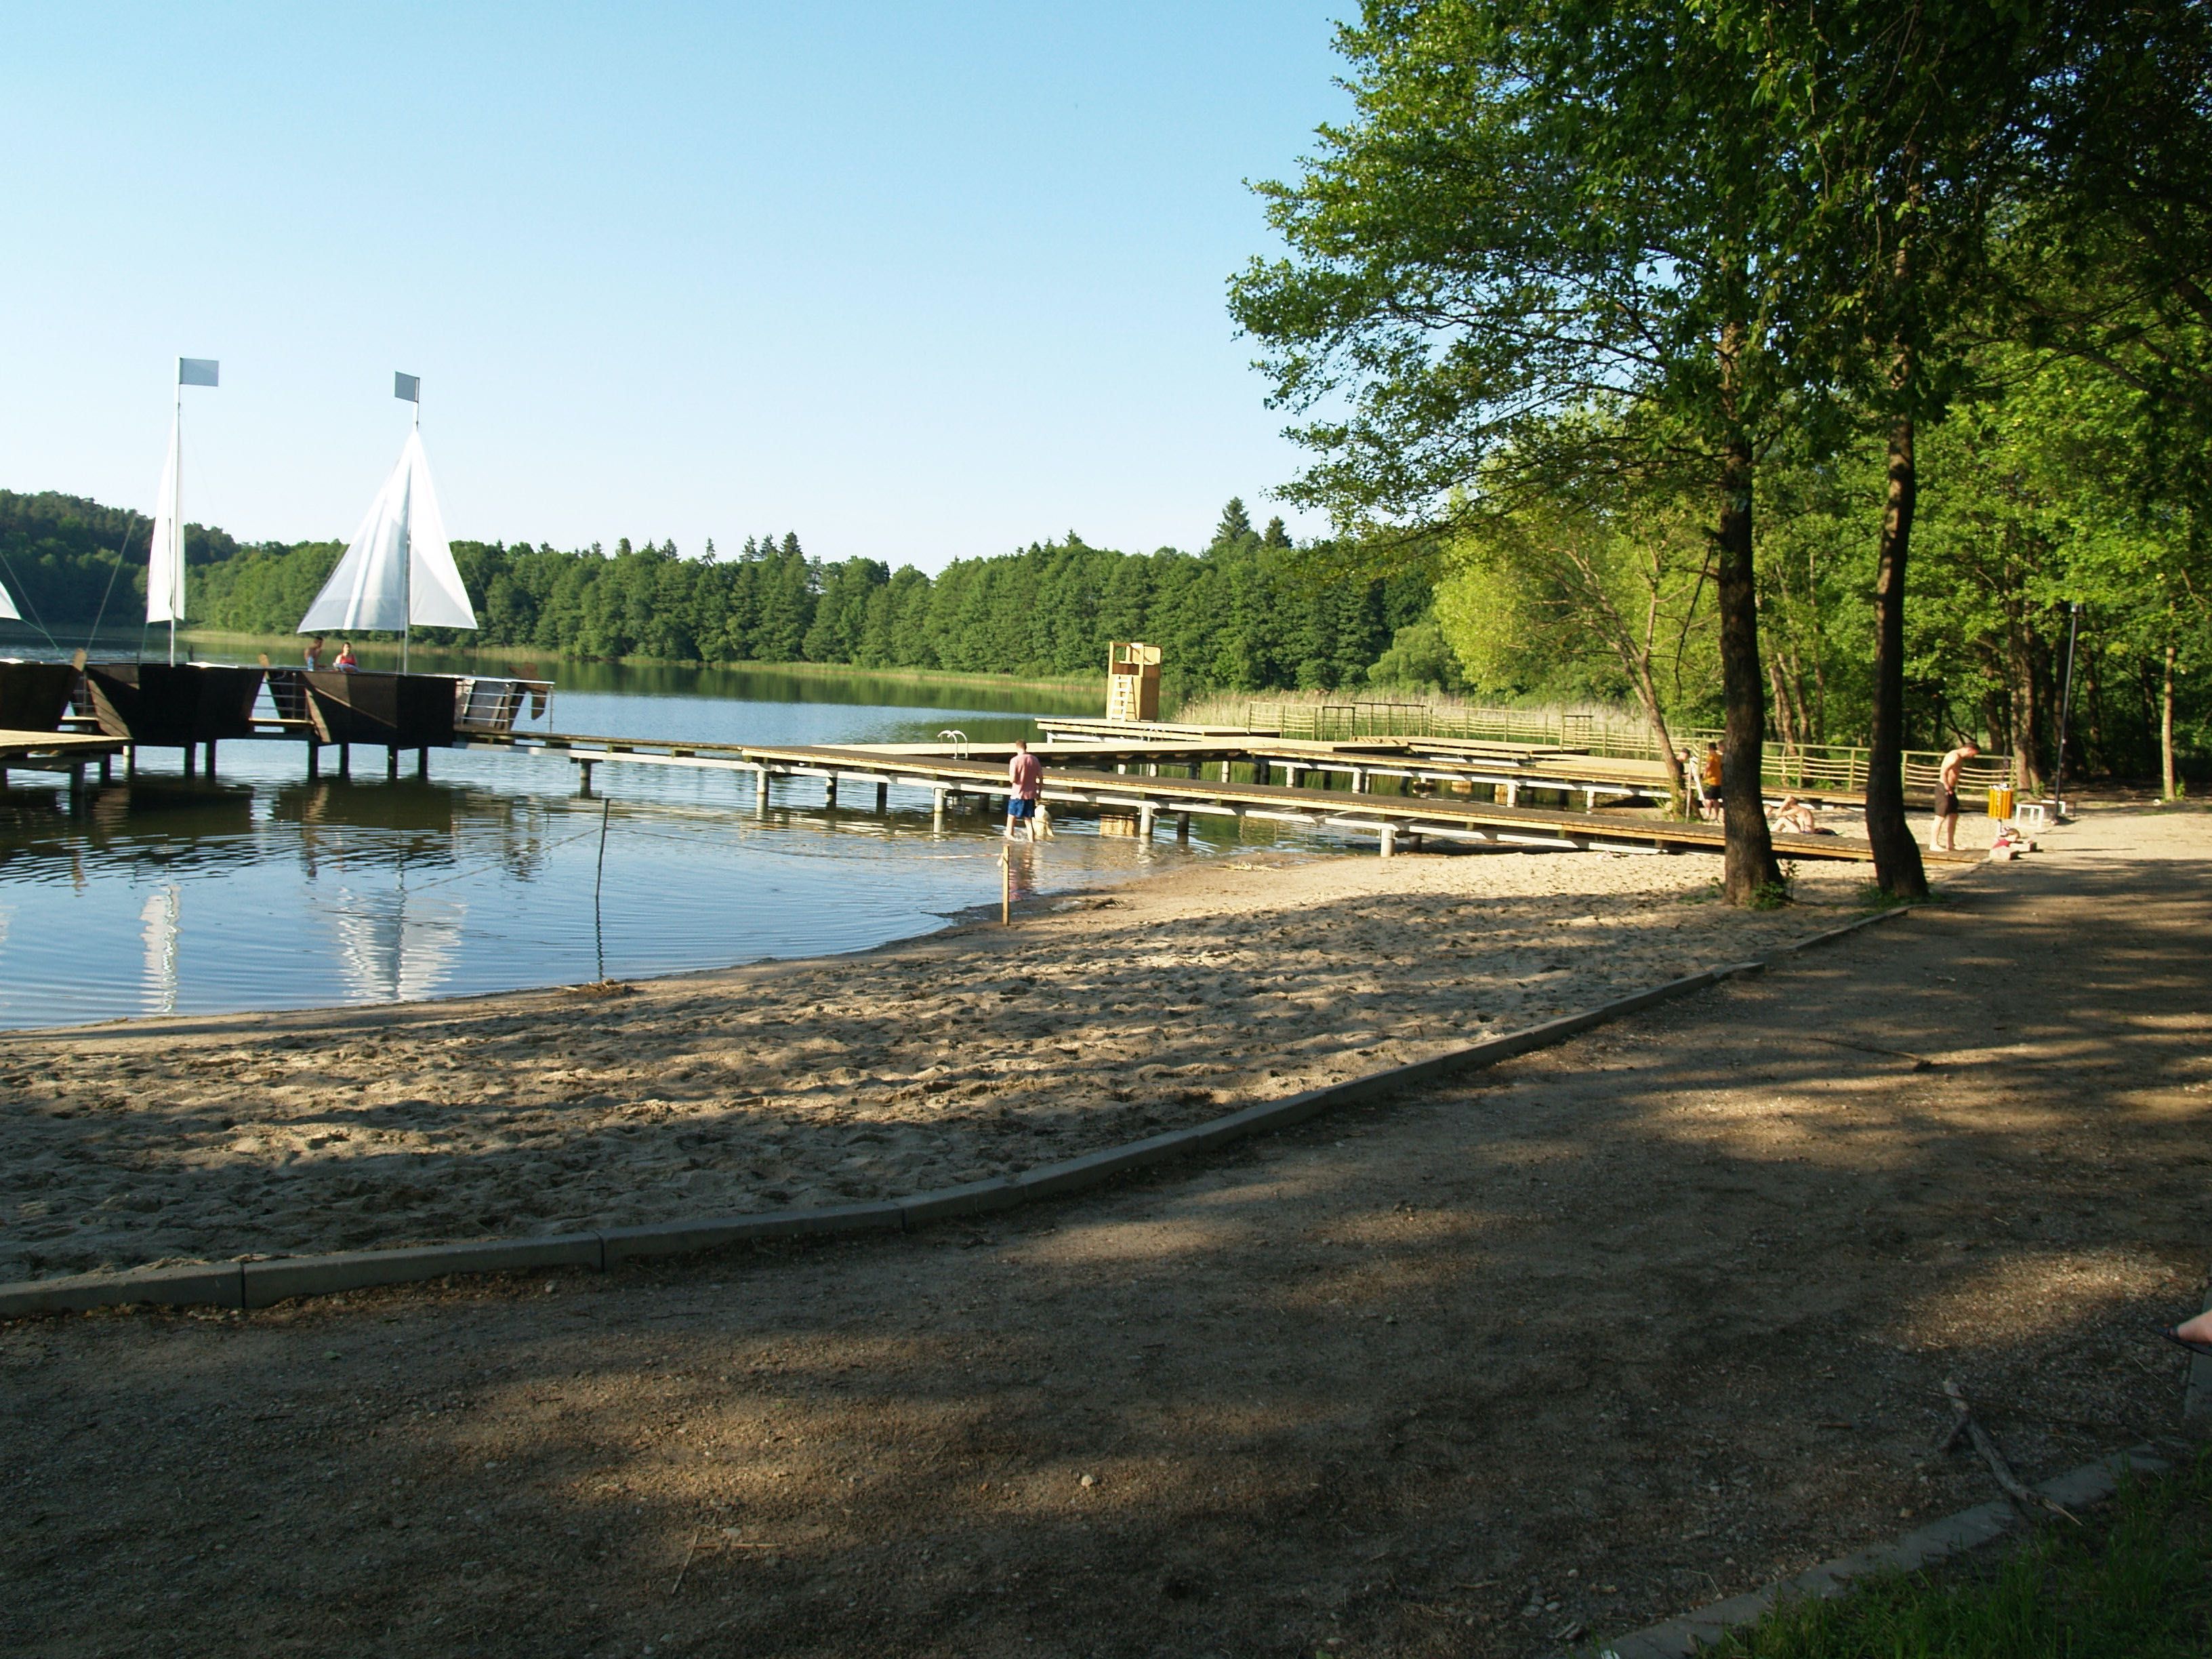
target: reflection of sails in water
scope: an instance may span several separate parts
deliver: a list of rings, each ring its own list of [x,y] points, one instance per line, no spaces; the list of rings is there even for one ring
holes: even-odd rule
[[[334,923],[342,964],[354,1001],[412,1000],[431,994],[447,978],[462,943],[461,927],[468,908],[464,898],[441,894],[410,894],[401,891],[361,893],[345,891]]]
[[[150,1014],[169,1014],[176,1012],[179,974],[179,931],[181,890],[173,884],[151,893],[141,912],[145,961],[143,981],[145,1000],[144,1012]]]

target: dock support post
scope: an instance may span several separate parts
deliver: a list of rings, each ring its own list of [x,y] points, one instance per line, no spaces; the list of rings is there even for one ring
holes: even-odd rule
[[[211,780],[216,775],[216,741],[210,738],[206,743],[205,775]]]
[[[100,781],[103,786],[112,782],[112,754],[103,754],[100,758]]]
[[[319,772],[319,743],[311,737],[307,743],[307,775],[310,781],[318,778]]]
[[[946,791],[942,786],[933,789],[933,828],[939,832],[944,829],[946,808]]]
[[[198,746],[195,743],[188,743],[183,746],[183,775],[187,780],[196,776]]]
[[[0,789],[3,789],[7,787],[8,778],[7,768],[0,767]]]
[[[339,750],[338,774],[342,779],[350,779],[350,744],[343,742],[338,745]]]
[[[84,809],[84,763],[80,761],[71,765],[69,775],[69,810],[71,815],[80,814]]]
[[[1517,802],[1518,784],[1509,780],[1504,786],[1504,804],[1510,807],[1516,805]]]
[[[1187,843],[1190,837],[1191,819],[1189,812],[1176,813],[1178,842]]]
[[[1389,859],[1395,855],[1397,832],[1394,825],[1385,824],[1380,828],[1380,857]]]
[[[879,815],[886,813],[888,809],[888,782],[880,781],[875,785],[875,811]]]
[[[1149,842],[1153,836],[1157,814],[1156,808],[1148,802],[1139,806],[1139,838]]]
[[[588,798],[592,794],[592,773],[595,762],[587,758],[577,761],[580,775],[579,795]]]
[[[397,781],[399,772],[399,751],[396,745],[388,745],[387,750],[387,777],[389,781]]]
[[[1351,789],[1353,793],[1365,793],[1367,783],[1367,775],[1364,769],[1356,768],[1352,772]]]
[[[428,775],[428,747],[419,747],[416,751],[416,775],[419,779],[426,779]]]
[[[825,780],[824,810],[835,810],[838,804],[838,778],[834,774]]]
[[[125,752],[126,760],[125,773],[126,781],[135,781],[137,766],[137,747],[136,742],[127,745]]]
[[[769,773],[765,764],[756,768],[756,804],[757,811],[764,815],[768,810],[769,803]]]

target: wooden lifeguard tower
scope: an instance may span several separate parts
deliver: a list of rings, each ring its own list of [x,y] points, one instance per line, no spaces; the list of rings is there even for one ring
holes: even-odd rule
[[[1110,721],[1154,720],[1158,719],[1161,648],[1138,642],[1110,642],[1106,715]]]

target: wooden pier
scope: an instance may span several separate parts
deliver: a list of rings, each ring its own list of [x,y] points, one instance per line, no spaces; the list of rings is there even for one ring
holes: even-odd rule
[[[106,736],[51,732],[0,731],[0,788],[7,785],[10,770],[31,770],[66,775],[71,811],[82,807],[87,769],[96,767],[100,782],[109,781],[113,759],[128,747],[124,740]]]
[[[1540,807],[1445,797],[1385,794],[1203,776],[1206,766],[1252,759],[1253,744],[1215,740],[1138,744],[1078,741],[1040,746],[1047,804],[1134,818],[1139,836],[1151,837],[1166,818],[1185,836],[1193,817],[1246,817],[1376,838],[1384,856],[1428,838],[1507,847],[1645,853],[1720,852],[1726,838],[1721,827],[1638,814]],[[1005,744],[750,745],[513,732],[471,738],[461,747],[563,757],[579,769],[587,793],[595,768],[611,763],[750,773],[758,809],[767,810],[773,780],[805,778],[821,782],[824,808],[839,808],[846,787],[868,790],[876,811],[887,811],[892,787],[928,792],[937,824],[965,797],[1002,798],[1008,793]],[[1843,836],[1775,835],[1780,857],[1866,862],[1873,856],[1867,842]],[[1346,772],[1351,757],[1302,755],[1295,764],[1300,773]],[[1935,861],[1978,862],[1977,854],[1930,855]],[[1582,789],[1582,784],[1554,781],[1536,787]],[[1448,782],[1465,776],[1455,769],[1437,775]],[[1160,775],[1179,766],[1188,775]]]

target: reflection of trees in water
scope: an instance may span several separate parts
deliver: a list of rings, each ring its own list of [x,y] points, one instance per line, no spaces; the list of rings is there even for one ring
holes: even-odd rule
[[[453,876],[496,867],[515,880],[533,880],[542,872],[546,845],[559,812],[541,799],[431,782],[366,785],[328,779],[284,786],[277,792],[272,818],[298,825],[297,853],[303,872],[311,881],[324,874],[385,872],[416,875],[442,870]]]
[[[254,834],[252,788],[240,786],[189,787],[117,784],[88,789],[86,815],[72,819],[66,811],[66,791],[9,791],[0,808],[0,868],[16,866],[15,873],[34,878],[64,872],[80,887],[92,875],[120,871],[140,876],[163,872],[195,875],[248,868],[263,856]]]

